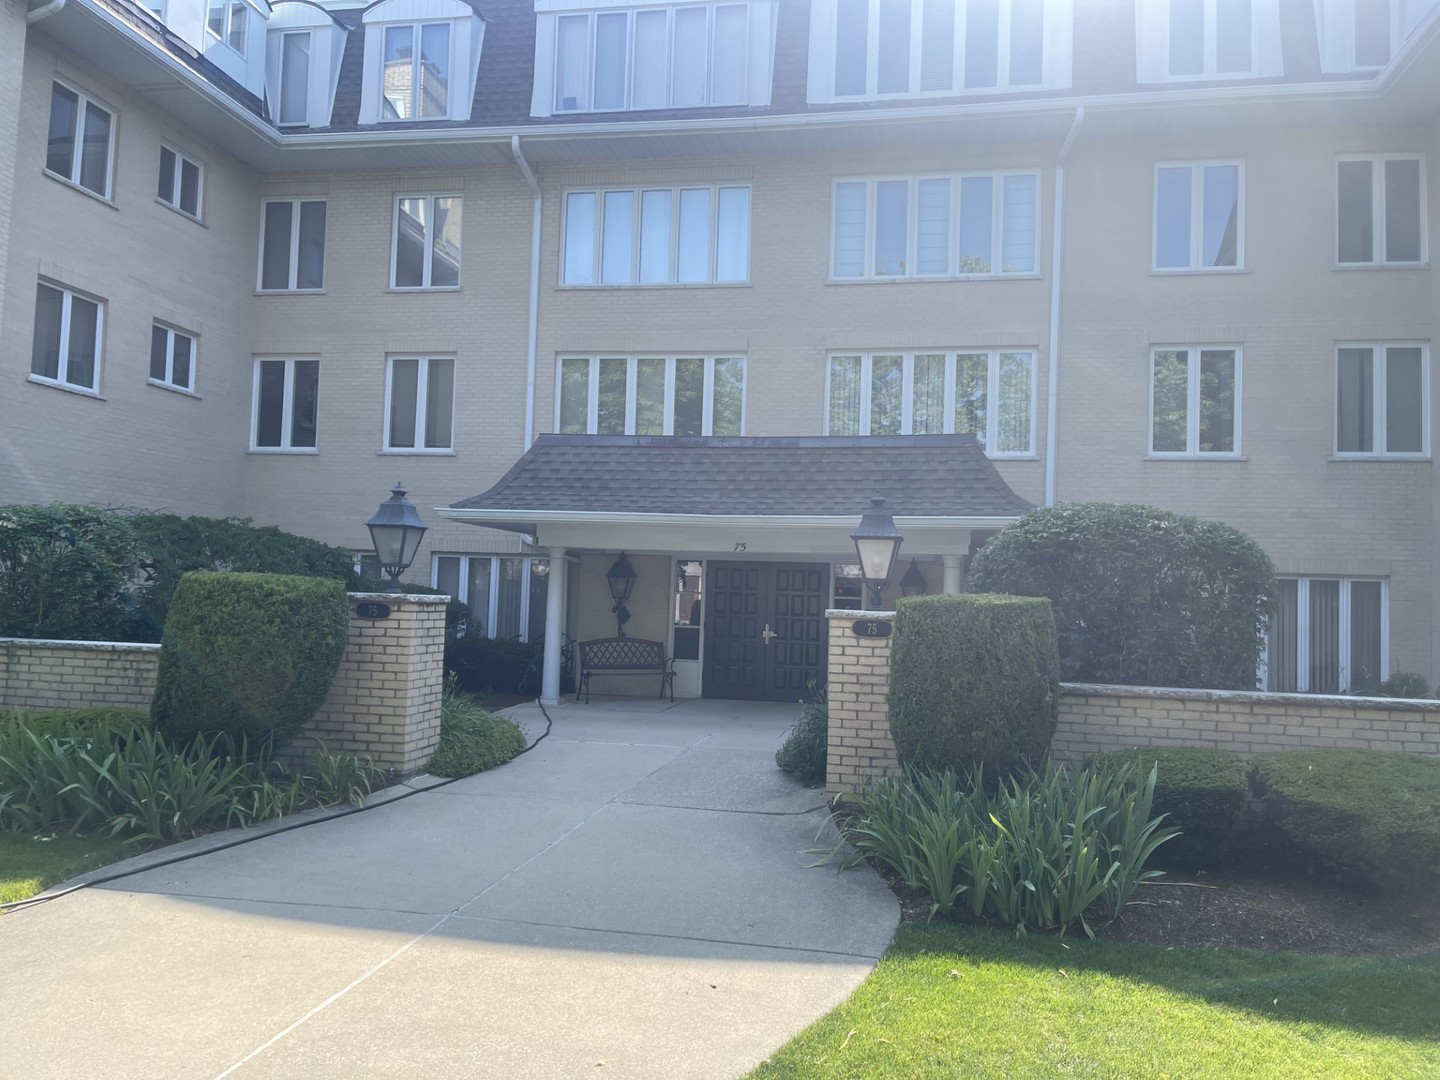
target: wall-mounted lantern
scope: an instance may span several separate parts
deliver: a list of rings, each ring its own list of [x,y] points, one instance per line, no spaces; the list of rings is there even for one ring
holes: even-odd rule
[[[617,637],[625,637],[624,624],[631,618],[626,604],[631,595],[637,576],[623,551],[605,575],[613,603],[612,612],[617,618]]]

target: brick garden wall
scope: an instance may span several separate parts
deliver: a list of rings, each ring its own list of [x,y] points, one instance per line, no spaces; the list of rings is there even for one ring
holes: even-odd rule
[[[21,639],[0,639],[0,707],[47,709],[80,706],[148,710],[153,697],[160,645],[138,643],[62,642]]]

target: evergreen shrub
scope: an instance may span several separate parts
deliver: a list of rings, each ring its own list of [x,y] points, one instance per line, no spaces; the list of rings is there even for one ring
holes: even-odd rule
[[[539,690],[537,674],[541,663],[543,644],[539,642],[525,643],[516,638],[489,638],[478,632],[451,636],[447,635],[444,661],[447,671],[453,673],[458,689],[466,693],[481,695],[496,693],[524,693]]]
[[[801,717],[787,735],[775,756],[777,767],[807,784],[824,784],[827,775],[828,743],[828,699],[823,687],[812,701],[803,702]]]
[[[192,572],[184,575],[176,589],[162,643],[152,714],[156,729],[180,743],[199,735],[223,734],[255,744],[283,745],[293,739],[319,708],[335,677],[346,646],[349,612],[344,584],[338,580],[280,575]]]
[[[1059,668],[1054,625],[1048,600],[994,595],[937,595],[902,599],[897,608],[892,649],[889,717],[898,756],[903,765],[937,771],[966,771],[978,766],[1003,773],[1045,757],[1056,729],[1059,694]]]

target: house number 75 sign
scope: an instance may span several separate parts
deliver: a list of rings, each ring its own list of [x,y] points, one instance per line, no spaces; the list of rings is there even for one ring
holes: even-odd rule
[[[852,631],[856,637],[871,637],[878,638],[891,636],[892,627],[890,622],[881,620],[857,620],[852,625]]]

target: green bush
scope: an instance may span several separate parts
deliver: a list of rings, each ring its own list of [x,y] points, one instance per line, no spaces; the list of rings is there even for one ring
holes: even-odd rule
[[[490,638],[478,633],[447,637],[444,662],[447,671],[452,672],[459,689],[468,693],[482,695],[493,693],[525,693],[539,690],[537,674],[541,666],[543,642],[526,643],[514,638]]]
[[[278,575],[193,572],[185,575],[177,588],[162,643],[152,714],[156,730],[181,743],[196,735],[222,734],[254,744],[283,744],[294,738],[320,707],[334,679],[346,645],[350,610],[341,581]]]
[[[1059,693],[1055,631],[1048,601],[1015,597],[938,595],[904,599],[899,603],[894,626],[889,703],[890,726],[901,763],[930,770],[966,770],[977,764],[1002,773],[1028,762],[1038,762],[1047,752],[1056,727]]]
[[[525,748],[526,737],[512,721],[484,710],[472,697],[457,689],[452,679],[445,690],[442,700],[440,737],[436,751],[429,764],[430,774],[445,777],[462,777],[490,769],[509,761]]]
[[[111,726],[143,729],[150,727],[150,716],[143,711],[114,708],[79,708],[44,710],[13,710],[0,714],[0,737],[12,735],[23,727],[39,735],[51,735],[64,738],[84,737],[96,728]]]
[[[1067,681],[1154,686],[1252,689],[1264,641],[1265,620],[1275,597],[1274,566],[1255,541],[1230,526],[1136,505],[1077,503],[1034,510],[993,537],[975,556],[969,576],[973,591],[1045,597],[1053,602],[1062,678]]]
[[[1360,750],[1318,749],[1256,755],[1250,763],[1270,820],[1277,825],[1286,840],[1315,865],[1355,884],[1431,892],[1440,886],[1440,760],[1415,754]]]
[[[842,869],[868,856],[886,864],[910,886],[927,890],[932,902],[930,914],[962,914],[1014,927],[1019,931],[1081,927],[1091,935],[1090,919],[1114,920],[1122,911],[1140,883],[1159,873],[1143,868],[1153,853],[1176,833],[1151,814],[1155,772],[1141,774],[1128,765],[1099,769],[1023,771],[1003,780],[991,795],[978,768],[959,780],[954,772],[914,772],[904,777],[886,777],[858,795],[859,812],[842,833],[855,850],[841,862]]]
[[[827,774],[828,740],[828,700],[822,688],[814,700],[804,702],[800,719],[792,728],[776,753],[775,760],[779,768],[807,784],[824,784]]]
[[[1153,812],[1164,815],[1167,825],[1178,827],[1182,832],[1157,855],[1157,863],[1174,869],[1193,871],[1213,869],[1224,861],[1238,816],[1244,810],[1248,797],[1248,766],[1239,756],[1224,751],[1192,747],[1147,747],[1094,755],[1089,763],[1095,768],[1133,767],[1144,773],[1154,768],[1157,774]]]
[[[99,507],[53,504],[45,506],[0,506],[0,636],[68,640],[118,640],[132,621],[133,604],[128,591],[140,576],[140,551],[131,526],[123,519]]]
[[[1352,695],[1361,696],[1413,699],[1432,699],[1440,697],[1440,690],[1432,689],[1427,678],[1417,673],[1398,672],[1383,681],[1376,683],[1358,683],[1351,688]]]

